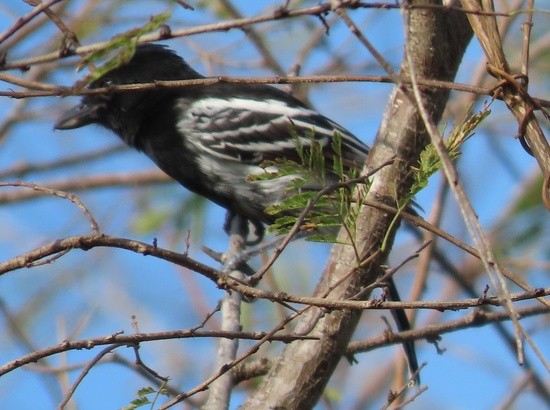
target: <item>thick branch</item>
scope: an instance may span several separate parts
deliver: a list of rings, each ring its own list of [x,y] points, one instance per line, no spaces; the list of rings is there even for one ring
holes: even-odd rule
[[[327,312],[313,307],[302,318],[294,331],[314,328],[309,334],[319,336],[320,340],[313,343],[301,341],[288,346],[257,391],[243,405],[243,409],[270,408],[299,409],[311,408],[317,401],[346,348],[360,317],[360,312],[345,310]],[[369,157],[369,166],[374,167],[394,156],[398,159],[393,165],[384,168],[375,176],[367,199],[375,199],[392,205],[408,191],[411,166],[417,163],[420,152],[427,143],[427,137],[416,107],[412,104],[404,87],[396,87],[393,92],[377,139]],[[388,249],[382,246],[394,215],[365,207],[358,220],[358,250],[345,245],[335,245],[322,279],[317,288],[316,295],[323,294],[336,284],[340,284],[327,296],[334,299],[347,299],[354,296],[364,287],[376,281],[382,264],[386,260]],[[465,16],[460,13],[425,9],[411,11],[410,16],[409,38],[415,39],[408,47],[414,51],[415,70],[421,77],[448,80],[453,78],[471,35]],[[435,122],[440,119],[448,97],[448,91],[424,89],[424,97]],[[360,270],[356,270],[356,250],[365,263]],[[406,74],[408,68],[404,65],[401,71]],[[417,4],[435,4],[424,1]],[[393,240],[392,231],[388,237]]]

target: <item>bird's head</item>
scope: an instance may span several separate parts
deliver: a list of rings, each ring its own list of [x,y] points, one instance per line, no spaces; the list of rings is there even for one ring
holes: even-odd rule
[[[125,138],[123,134],[134,132],[141,118],[151,110],[159,101],[172,93],[170,89],[150,89],[146,91],[114,91],[103,94],[90,94],[83,97],[81,103],[65,112],[55,123],[54,128],[59,129],[72,129],[95,123],[105,126]],[[137,45],[135,53],[128,62],[108,72],[90,84],[88,88],[92,89],[109,87],[115,85],[150,83],[160,80],[176,80],[202,78],[200,74],[195,71],[180,57],[171,50],[162,45],[152,44]]]

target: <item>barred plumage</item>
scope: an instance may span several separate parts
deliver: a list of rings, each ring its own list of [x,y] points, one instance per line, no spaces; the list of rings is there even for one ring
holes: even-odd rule
[[[332,159],[330,147],[335,130],[341,135],[343,162],[347,168],[361,168],[368,154],[368,147],[343,127],[308,107],[290,95],[273,87],[261,85],[227,84],[221,83],[178,89],[158,89],[139,92],[118,92],[103,96],[85,96],[80,106],[61,117],[56,124],[56,128],[69,129],[95,122],[113,130],[127,143],[148,155],[162,170],[189,189],[217,203],[235,214],[241,215],[256,224],[273,222],[273,217],[264,212],[267,207],[280,201],[291,178],[287,177],[274,180],[247,181],[248,176],[264,171],[260,166],[265,160],[288,159],[299,161],[293,134],[301,138],[300,142],[305,146],[311,143],[307,136],[313,130],[316,141],[325,148],[323,152]],[[145,83],[160,80],[178,80],[204,77],[187,65],[184,60],[170,50],[158,45],[144,45],[138,47],[135,55],[129,63],[113,70],[89,86],[94,88],[110,84]],[[312,190],[322,186],[311,186]]]
[[[145,153],[165,172],[185,187],[224,207],[232,214],[240,215],[257,225],[273,222],[273,216],[266,213],[265,208],[281,201],[293,176],[286,176],[275,179],[249,181],[250,174],[264,172],[260,165],[266,160],[287,159],[299,161],[294,135],[299,136],[304,147],[311,143],[309,136],[313,130],[315,140],[324,148],[323,153],[327,158],[327,174],[330,182],[331,169],[329,165],[333,158],[331,142],[336,130],[341,137],[342,164],[348,169],[360,169],[366,160],[369,148],[343,127],[308,107],[292,96],[276,88],[264,85],[217,83],[183,88],[159,88],[136,92],[113,92],[103,95],[88,95],[83,98],[81,104],[65,113],[54,125],[59,129],[70,129],[96,123],[114,131],[129,145]],[[162,45],[140,45],[129,62],[109,72],[89,86],[96,88],[111,84],[149,83],[159,80],[176,80],[204,78],[175,53]],[[405,344],[411,370],[416,371],[417,365],[413,342]],[[401,310],[397,321],[402,329],[409,326]],[[322,187],[308,185],[309,190]]]

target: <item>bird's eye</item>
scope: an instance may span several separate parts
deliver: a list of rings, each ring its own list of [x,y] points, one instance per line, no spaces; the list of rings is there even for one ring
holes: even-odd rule
[[[99,86],[102,87],[111,87],[109,86],[113,85],[113,79],[108,77],[104,78],[101,78],[99,81]]]
[[[96,81],[94,85],[95,87],[93,88],[103,88],[111,86],[113,83],[113,82],[112,78],[108,77],[102,77]]]

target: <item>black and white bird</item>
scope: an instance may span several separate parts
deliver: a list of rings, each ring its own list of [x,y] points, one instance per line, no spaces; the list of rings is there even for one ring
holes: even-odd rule
[[[307,106],[292,96],[274,87],[264,85],[225,83],[215,83],[181,88],[156,87],[143,91],[120,91],[83,96],[81,103],[63,114],[54,125],[58,129],[72,129],[95,123],[111,130],[130,146],[144,153],[162,170],[186,188],[220,205],[232,215],[239,215],[257,227],[273,223],[274,217],[264,210],[282,200],[293,177],[289,175],[274,179],[249,179],[251,175],[264,173],[263,163],[268,160],[287,159],[299,161],[295,137],[301,138],[301,144],[311,144],[311,139],[304,136],[313,134],[315,139],[323,149],[323,154],[333,158],[331,143],[336,131],[341,137],[342,162],[346,170],[361,169],[367,158],[369,148],[343,127]],[[162,45],[146,44],[138,46],[130,61],[114,69],[90,84],[89,88],[100,88],[112,85],[150,83],[161,80],[179,80],[204,78],[175,53]],[[413,372],[418,369],[413,342],[405,345],[410,367]],[[409,327],[404,315],[397,323],[402,327]],[[332,170],[327,168],[328,184]],[[323,187],[309,186],[309,190]]]
[[[250,181],[249,176],[266,172],[261,163],[282,158],[298,161],[296,142],[291,136],[290,129],[307,145],[311,141],[304,135],[313,129],[317,140],[322,147],[329,148],[335,131],[341,134],[344,165],[348,168],[362,168],[368,153],[368,147],[340,125],[311,109],[290,95],[276,88],[264,85],[217,83],[208,85],[169,89],[161,88],[137,92],[120,92],[84,97],[81,104],[64,114],[55,124],[56,129],[78,128],[91,123],[97,123],[115,132],[130,146],[142,151],[166,173],[188,189],[211,200],[236,215],[240,215],[254,223],[273,223],[273,216],[265,213],[267,207],[282,200],[291,177],[267,180]],[[90,89],[120,84],[149,83],[160,80],[179,80],[204,78],[174,52],[160,45],[146,44],[138,47],[131,61],[105,75],[91,84]],[[322,151],[330,156],[330,148]]]

